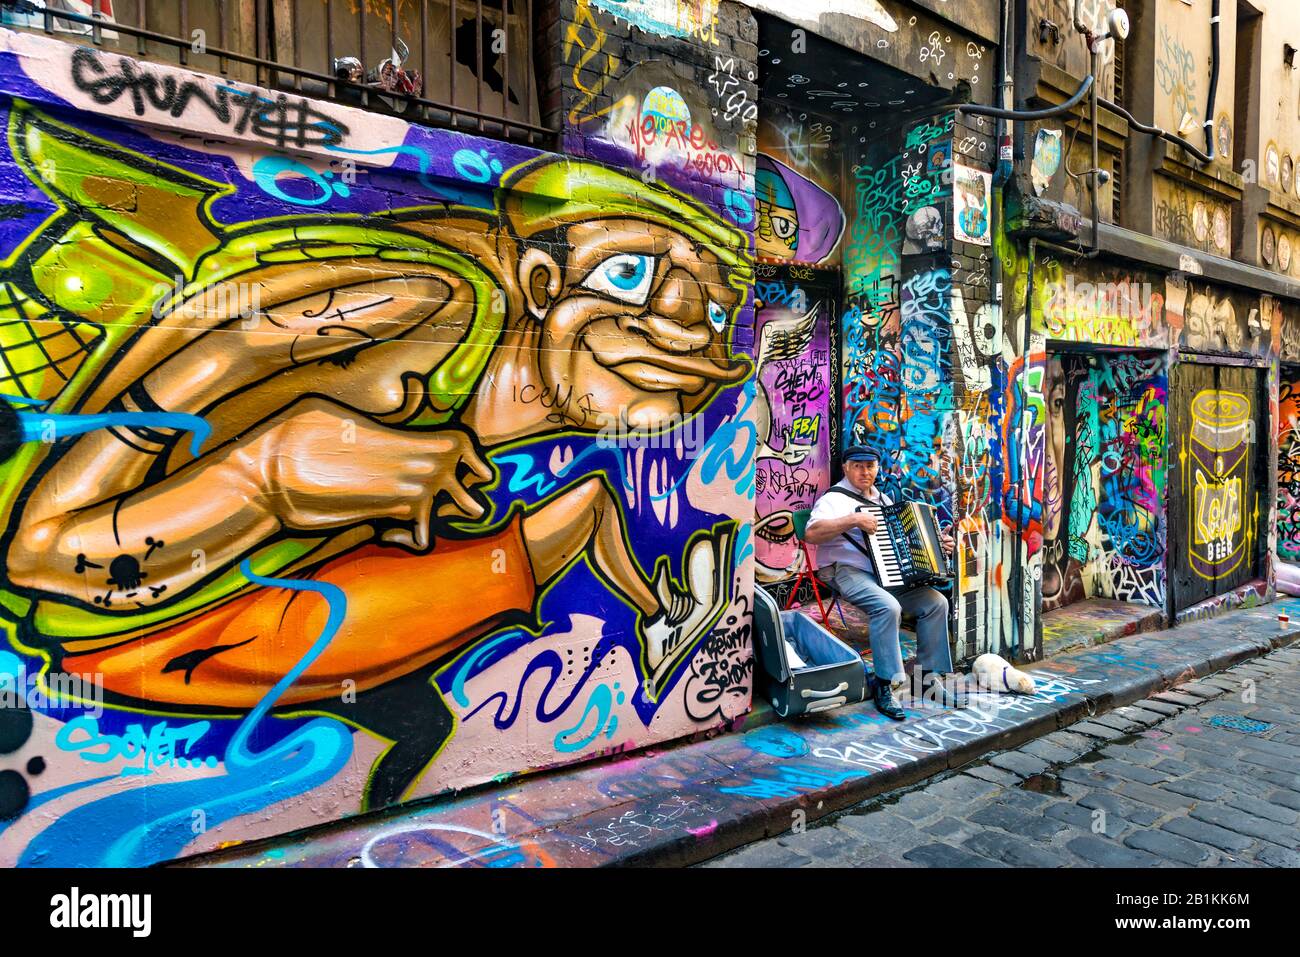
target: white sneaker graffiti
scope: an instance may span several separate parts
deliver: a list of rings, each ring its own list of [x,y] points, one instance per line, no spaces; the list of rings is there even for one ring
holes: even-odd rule
[[[654,589],[662,610],[641,623],[641,634],[652,684],[656,693],[677,663],[713,625],[721,614],[729,598],[730,556],[733,546],[735,530],[733,525],[727,525],[689,543],[683,569],[684,587],[670,579],[667,558],[660,559],[654,580]]]

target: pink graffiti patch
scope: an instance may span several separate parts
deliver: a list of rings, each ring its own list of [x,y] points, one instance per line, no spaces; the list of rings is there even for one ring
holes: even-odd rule
[[[698,838],[706,836],[716,831],[719,825],[717,819],[712,819],[710,823],[699,828],[687,828],[688,833]]]
[[[1158,744],[1158,750],[1167,751],[1171,751],[1172,747],[1167,744]]]
[[[1200,733],[1202,730],[1202,728],[1198,726],[1187,726],[1183,728],[1184,731],[1192,733]]]

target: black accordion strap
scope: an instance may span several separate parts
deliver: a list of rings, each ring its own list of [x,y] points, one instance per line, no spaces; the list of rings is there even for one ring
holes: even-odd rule
[[[856,493],[838,486],[832,486],[828,491],[842,494],[862,503],[876,507],[881,507],[880,503],[875,503]],[[873,569],[875,566],[875,561],[867,547],[853,538],[845,531],[841,536],[871,561]]]

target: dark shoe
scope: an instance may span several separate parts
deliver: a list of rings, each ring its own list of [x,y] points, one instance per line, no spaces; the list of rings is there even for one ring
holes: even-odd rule
[[[904,711],[898,704],[892,692],[891,681],[872,676],[872,692],[875,705],[880,713],[893,720],[900,721],[905,720],[906,716]]]

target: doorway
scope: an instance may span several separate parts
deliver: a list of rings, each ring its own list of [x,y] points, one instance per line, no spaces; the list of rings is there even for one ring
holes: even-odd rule
[[[1260,576],[1262,531],[1269,509],[1261,497],[1265,488],[1262,458],[1268,443],[1263,441],[1266,404],[1263,369],[1185,361],[1177,363],[1171,376],[1170,453],[1177,465],[1178,483],[1170,497],[1170,545],[1171,611],[1175,614],[1196,603],[1230,591]]]
[[[1049,354],[1044,383],[1046,414],[1042,594],[1043,612],[1050,612],[1087,599],[1104,598],[1162,609],[1165,605],[1167,360],[1165,352],[1057,352]]]

